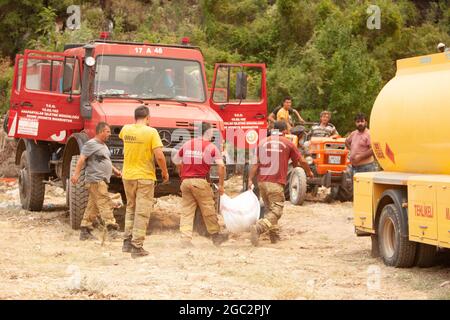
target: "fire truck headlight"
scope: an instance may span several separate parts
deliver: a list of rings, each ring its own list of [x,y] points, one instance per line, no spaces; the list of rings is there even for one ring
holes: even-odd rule
[[[94,66],[96,62],[94,57],[87,57],[85,61],[86,65],[90,67]]]

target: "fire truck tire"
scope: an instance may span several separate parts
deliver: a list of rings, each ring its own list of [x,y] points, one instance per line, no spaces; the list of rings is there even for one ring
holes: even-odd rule
[[[66,205],[68,209],[70,205],[69,188],[70,190],[70,179],[66,179]]]
[[[436,263],[437,251],[436,247],[434,246],[422,243],[418,243],[417,246],[416,259],[415,263],[417,267],[426,268],[431,267]]]
[[[303,168],[295,167],[291,172],[289,179],[289,199],[292,204],[297,205],[302,205],[306,197],[307,185],[307,180],[305,172]]]
[[[45,188],[44,180],[45,178],[45,174],[41,174],[31,173],[30,168],[30,163],[28,158],[27,151],[24,151],[21,156],[20,164],[19,179],[19,191],[21,204],[23,209],[31,211],[38,211],[42,210],[44,200]]]
[[[408,237],[402,237],[401,234],[402,224],[405,220],[400,217],[401,212],[395,204],[387,204],[382,210],[378,227],[378,233],[379,253],[386,265],[401,268],[408,268],[414,266],[416,251],[416,243],[409,241]]]
[[[79,229],[88,201],[88,191],[85,185],[85,180],[84,167],[81,171],[80,176],[78,183],[74,185],[70,182],[68,186],[69,200],[69,212],[70,224],[71,228],[75,230]],[[75,170],[76,164],[80,156],[77,155],[72,157],[70,168],[70,177],[72,176]]]

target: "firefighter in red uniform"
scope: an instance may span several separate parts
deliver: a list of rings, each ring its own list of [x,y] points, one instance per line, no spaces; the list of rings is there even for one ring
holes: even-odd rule
[[[250,189],[253,183],[253,178],[257,175],[258,186],[267,211],[264,218],[259,220],[251,228],[251,241],[254,246],[258,246],[259,235],[268,231],[272,243],[276,243],[279,239],[278,221],[282,216],[285,200],[284,189],[286,182],[289,159],[294,167],[301,166],[305,171],[308,177],[314,176],[306,161],[292,142],[284,136],[288,131],[286,122],[282,121],[276,121],[274,125],[274,134],[260,141],[258,149],[256,164],[252,165],[249,175],[248,185]]]
[[[211,141],[214,132],[210,123],[203,122],[197,128],[197,137],[188,141],[182,146],[174,157],[174,161],[177,165],[182,181],[181,187],[183,212],[180,219],[180,231],[182,235],[182,246],[191,246],[194,219],[197,206],[199,206],[208,233],[211,234],[213,243],[217,246],[229,239],[227,234],[221,233],[217,214],[215,209],[214,194],[208,179],[210,168],[212,164],[218,165],[219,181],[219,192],[221,196],[224,192],[224,184],[225,166],[220,151]]]

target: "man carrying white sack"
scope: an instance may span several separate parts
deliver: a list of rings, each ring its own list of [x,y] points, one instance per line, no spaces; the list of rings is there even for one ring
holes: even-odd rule
[[[267,211],[264,218],[259,220],[250,228],[251,234],[251,241],[254,246],[257,246],[259,241],[259,235],[268,231],[270,237],[271,243],[276,243],[279,239],[278,221],[282,215],[285,201],[284,188],[286,184],[289,160],[291,160],[294,167],[301,166],[305,171],[308,177],[314,176],[306,161],[292,142],[287,139],[284,135],[288,132],[286,123],[282,121],[276,121],[274,127],[275,134],[260,141],[258,148],[256,163],[252,165],[249,175],[248,185],[251,189],[253,182],[253,178],[257,175],[258,186]]]
[[[196,207],[199,206],[207,231],[211,235],[214,245],[218,246],[222,243],[228,240],[228,234],[221,233],[217,215],[215,208],[214,195],[208,179],[210,169],[211,165],[215,163],[218,167],[219,179],[219,191],[220,195],[224,195],[224,182],[225,168],[220,151],[211,141],[214,132],[210,123],[202,122],[196,129],[196,137],[186,142],[175,155],[173,160],[177,165],[182,182],[180,189],[182,193],[182,206],[183,210],[180,219],[180,231],[182,235],[182,245],[186,247],[192,246],[192,242],[191,244]]]

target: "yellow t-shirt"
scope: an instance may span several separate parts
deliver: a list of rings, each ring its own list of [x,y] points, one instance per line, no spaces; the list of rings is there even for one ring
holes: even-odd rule
[[[124,161],[122,173],[123,179],[130,180],[136,180],[145,179],[156,180],[154,157],[153,149],[164,146],[156,129],[145,125],[131,124],[123,127],[118,137],[124,141]]]
[[[285,120],[289,121],[289,111],[283,108],[282,108],[277,112],[276,116],[276,120],[278,121]]]

